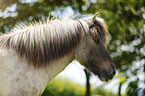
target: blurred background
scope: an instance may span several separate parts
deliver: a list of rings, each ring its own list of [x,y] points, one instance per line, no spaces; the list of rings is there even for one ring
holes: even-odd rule
[[[46,20],[48,16],[52,17],[56,17],[63,18],[67,16],[74,18],[86,17],[91,16],[97,12],[100,12],[99,17],[103,18],[108,26],[109,33],[109,41],[107,47],[109,52],[115,63],[117,69],[117,73],[115,77],[110,81],[105,83],[100,81],[98,78],[91,73],[85,71],[83,67],[75,60],[61,73],[53,80],[49,83],[44,92],[42,96],[101,96],[145,96],[145,0],[0,0],[0,35],[10,32],[13,28],[17,26],[21,23],[27,24],[29,22],[37,21],[42,20]],[[86,85],[90,85],[90,90]]]

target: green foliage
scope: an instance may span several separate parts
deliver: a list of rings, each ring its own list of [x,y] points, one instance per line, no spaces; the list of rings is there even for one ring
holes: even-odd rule
[[[114,93],[110,92],[106,89],[99,87],[101,88],[96,88],[93,92],[93,93],[98,95],[99,96],[118,96]]]
[[[128,96],[137,96],[140,89],[139,87],[138,89],[138,83],[137,85],[138,81],[139,80],[131,82],[130,82],[128,87],[127,90],[128,90],[127,93]]]
[[[85,92],[85,87],[78,84],[74,83],[73,82],[63,78],[63,79],[58,78],[56,79],[55,79],[51,82],[49,83],[44,92],[42,95],[43,96],[84,96]]]
[[[109,52],[113,58],[115,63],[118,70],[121,74],[118,78],[119,80],[118,84],[119,83],[123,85],[128,82],[128,86],[126,92],[123,94],[129,96],[133,94],[137,96],[145,95],[145,87],[141,86],[140,85],[140,84],[145,85],[145,6],[145,0],[39,0],[35,2],[29,2],[31,3],[24,2],[20,2],[23,0],[0,0],[0,32],[4,32],[2,33],[8,32],[18,23],[22,21],[23,22],[32,21],[42,19],[43,15],[45,19],[52,11],[60,10],[60,14],[63,14],[63,10],[68,6],[70,6],[74,11],[76,15],[76,13],[85,14],[93,14],[97,12],[98,10],[100,13],[100,17],[104,18],[108,27],[108,29],[110,33],[110,41],[107,47]],[[8,10],[12,5],[16,6],[14,10]],[[134,77],[133,81],[130,80]],[[52,94],[54,94],[53,91]],[[121,85],[120,88],[121,90]]]
[[[69,79],[63,78],[63,79],[59,77],[56,78],[49,83],[46,88],[42,95],[43,96],[84,96],[85,94],[85,90],[86,92],[85,86],[82,86],[78,84],[73,82],[74,81],[67,80]],[[115,93],[110,92],[106,89],[102,89],[104,88],[103,87],[97,88],[96,89],[92,88],[91,89],[91,93],[92,95],[90,96],[118,96],[114,94]]]

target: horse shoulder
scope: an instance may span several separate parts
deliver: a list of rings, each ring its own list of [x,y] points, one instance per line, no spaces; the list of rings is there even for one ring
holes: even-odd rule
[[[39,70],[35,70],[32,66],[28,65],[26,61],[22,59],[16,54],[12,50],[6,49],[0,49],[0,87],[0,96],[39,96],[39,95],[44,89],[47,83],[48,76],[47,75],[45,72],[46,71]]]
[[[73,55],[72,54],[64,56],[64,57],[54,61],[50,64],[48,64],[47,68],[37,69],[36,67],[36,69],[31,65],[27,63],[27,60],[23,59],[19,56],[12,50],[8,49],[0,49],[0,87],[0,96],[9,96],[11,93],[11,96],[40,96],[44,90],[48,82],[52,79],[66,67],[72,60]]]

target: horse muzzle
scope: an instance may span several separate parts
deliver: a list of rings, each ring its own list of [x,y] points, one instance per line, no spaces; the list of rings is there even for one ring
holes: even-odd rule
[[[106,81],[107,83],[107,81],[112,79],[116,73],[116,71],[113,67],[111,70],[102,70],[99,75],[98,75],[101,81]]]

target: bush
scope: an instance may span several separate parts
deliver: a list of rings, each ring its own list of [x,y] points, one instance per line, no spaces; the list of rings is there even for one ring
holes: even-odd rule
[[[64,79],[59,78],[55,79],[48,84],[45,90],[42,95],[43,96],[84,96],[85,92],[85,87],[75,83],[69,80],[65,79]]]

